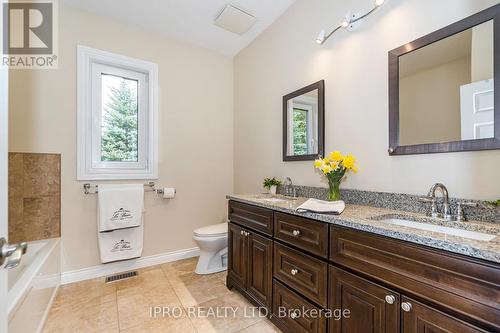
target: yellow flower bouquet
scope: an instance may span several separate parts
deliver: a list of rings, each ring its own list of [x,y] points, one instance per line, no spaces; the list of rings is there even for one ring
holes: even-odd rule
[[[325,174],[328,179],[329,187],[329,193],[328,200],[333,201],[340,200],[340,183],[344,176],[350,171],[357,173],[357,168],[355,165],[355,157],[351,155],[344,156],[340,151],[333,151],[328,157],[316,159],[314,162],[314,167],[320,170]]]

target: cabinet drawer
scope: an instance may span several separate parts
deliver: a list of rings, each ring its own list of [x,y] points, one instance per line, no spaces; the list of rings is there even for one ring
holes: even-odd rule
[[[300,293],[325,308],[327,307],[327,282],[328,270],[327,263],[289,248],[275,241],[274,252],[274,268],[273,273],[274,277],[285,283],[294,290]]]
[[[327,258],[328,252],[328,224],[296,216],[280,213],[274,213],[274,237],[284,242],[324,258]]]
[[[500,265],[425,247],[363,232],[345,229],[331,226],[331,241],[330,258],[333,262],[350,268],[424,299],[457,316],[465,318],[496,331],[500,331]]]
[[[322,333],[326,332],[326,319],[324,315],[320,315],[322,310],[289,289],[278,281],[274,280],[273,285],[274,289],[273,306],[273,314],[284,327],[279,327],[285,332],[295,332],[293,333],[306,332]],[[319,315],[314,317],[306,314],[304,310],[309,310],[309,313],[314,312]]]
[[[228,208],[228,217],[230,221],[243,225],[249,228],[272,236],[273,230],[273,222],[272,224],[273,211],[267,209],[254,206],[234,201],[229,201]]]

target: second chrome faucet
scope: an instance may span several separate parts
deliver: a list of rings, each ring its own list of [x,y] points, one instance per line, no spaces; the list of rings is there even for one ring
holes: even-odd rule
[[[451,213],[448,191],[445,185],[441,183],[435,183],[430,189],[427,196],[419,199],[421,200],[419,201],[431,203],[431,209],[430,216],[436,218],[443,218],[448,221],[466,221],[463,211],[463,206],[477,206],[477,203],[473,202],[457,202],[457,212],[456,216]],[[438,189],[441,193],[443,198],[443,205],[442,214],[438,210],[436,192]]]

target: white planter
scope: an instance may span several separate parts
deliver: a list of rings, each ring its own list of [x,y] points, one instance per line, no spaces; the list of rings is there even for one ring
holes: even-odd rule
[[[275,195],[276,195],[277,189],[277,187],[278,186],[274,185],[270,187],[269,192],[270,194]]]

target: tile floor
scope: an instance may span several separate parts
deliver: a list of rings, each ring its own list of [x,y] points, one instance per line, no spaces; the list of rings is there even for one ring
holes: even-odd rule
[[[197,258],[193,258],[139,270],[139,276],[134,278],[109,284],[104,284],[104,278],[97,279],[61,286],[46,323],[44,332],[83,332],[87,333],[116,332],[186,332],[202,333],[221,332],[262,333],[281,332],[265,318],[244,309],[253,306],[237,292],[228,290],[225,285],[226,272],[202,276],[194,274]],[[169,307],[177,318],[159,315],[155,317],[151,315],[151,306]],[[218,318],[203,315],[215,310],[224,311],[226,306],[229,316],[225,318]]]

